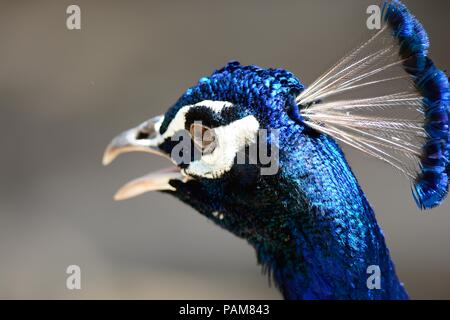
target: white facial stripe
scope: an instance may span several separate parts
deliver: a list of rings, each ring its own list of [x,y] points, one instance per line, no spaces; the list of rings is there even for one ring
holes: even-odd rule
[[[166,131],[162,135],[158,134],[156,137],[148,140],[148,145],[155,147],[163,143],[166,138],[170,138],[172,136],[178,131],[184,129],[185,115],[189,109],[190,109],[191,105],[185,106],[180,109],[170,123]],[[155,128],[159,134],[159,132],[160,128],[164,119],[164,115],[161,120],[156,124],[155,123]]]
[[[186,114],[192,106],[193,105],[189,105],[181,108],[177,113],[170,123],[166,131],[161,135],[162,139],[163,140],[171,137],[177,132],[185,129],[185,120],[186,122],[185,116]]]
[[[194,161],[185,169],[186,173],[207,178],[217,178],[229,171],[234,163],[234,159],[239,150],[240,150],[246,145],[256,142],[256,140],[259,128],[259,124],[254,116],[247,116],[228,125],[212,129],[216,137],[217,145],[213,152],[202,156],[200,160]]]

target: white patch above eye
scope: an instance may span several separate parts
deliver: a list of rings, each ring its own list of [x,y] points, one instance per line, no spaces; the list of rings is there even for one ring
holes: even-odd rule
[[[216,147],[213,152],[202,156],[201,159],[191,162],[185,170],[187,174],[209,178],[217,178],[230,170],[234,163],[234,160],[238,152],[245,147],[245,146],[256,142],[259,128],[259,124],[254,116],[248,116],[235,121],[225,126],[223,126],[212,129],[216,139]]]
[[[225,101],[218,101],[208,100],[204,100],[192,106],[198,107],[199,106],[204,106],[209,108],[214,111],[214,112],[219,113],[223,110],[222,109],[229,107],[233,107],[233,105],[231,102]]]

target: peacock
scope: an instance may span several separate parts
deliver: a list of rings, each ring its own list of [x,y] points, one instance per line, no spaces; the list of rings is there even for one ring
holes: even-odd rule
[[[428,57],[429,39],[421,24],[399,0],[387,0],[380,7],[380,26],[374,30],[369,39],[352,51],[307,87],[292,73],[283,69],[263,68],[232,61],[186,90],[176,102],[164,115],[152,118],[114,138],[104,153],[103,163],[107,165],[120,154],[135,151],[157,154],[174,162],[170,168],[155,172],[129,182],[116,193],[115,200],[122,200],[155,190],[171,194],[192,207],[219,226],[244,239],[255,249],[258,262],[273,280],[285,299],[409,299],[406,290],[398,278],[381,230],[370,205],[338,144],[346,144],[395,167],[410,179],[413,198],[420,209],[430,209],[442,203],[447,194],[450,174],[449,91],[448,77]],[[378,270],[378,285],[369,285],[370,270]],[[266,158],[277,160],[269,163]]]

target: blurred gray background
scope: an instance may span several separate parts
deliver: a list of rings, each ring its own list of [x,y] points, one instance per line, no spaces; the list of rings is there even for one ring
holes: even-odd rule
[[[282,67],[292,71],[306,84],[310,83],[331,64],[367,37],[366,7],[378,1],[345,0],[241,1],[2,1],[0,9],[0,136],[2,149],[0,162],[0,298],[236,298],[282,298],[257,266],[254,252],[245,242],[220,229],[174,198],[154,192],[125,202],[113,202],[112,196],[118,187],[130,179],[166,165],[165,161],[145,154],[132,154],[122,157],[107,169],[101,166],[101,156],[109,140],[119,132],[166,110],[186,88],[232,59],[267,67]],[[382,225],[400,277],[413,298],[450,298],[450,200],[439,208],[428,212],[419,212],[413,201],[408,180],[389,166],[348,148],[343,148]],[[404,1],[423,23],[431,37],[431,56],[439,67],[450,68],[448,36],[450,1]],[[82,270],[82,290],[68,291],[65,286],[67,265],[78,264]],[[66,7],[74,3],[81,7],[82,31],[66,30]]]

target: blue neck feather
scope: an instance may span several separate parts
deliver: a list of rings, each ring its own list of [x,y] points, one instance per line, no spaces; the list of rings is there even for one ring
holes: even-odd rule
[[[283,175],[278,178],[279,194],[289,211],[297,213],[288,226],[290,238],[285,248],[276,252],[267,252],[264,245],[256,245],[260,262],[268,266],[285,298],[290,299],[407,299],[407,294],[397,277],[381,230],[376,221],[373,211],[359,186],[340,149],[333,140],[324,135],[295,135],[297,139],[292,139],[292,128],[286,128],[291,132],[289,136],[290,144],[281,143],[285,149],[280,150],[280,163]],[[381,271],[381,289],[369,289],[367,285],[368,274],[367,270],[370,265],[378,266]]]
[[[263,240],[247,238],[257,251],[259,262],[269,270],[285,298],[290,299],[408,299],[407,295],[396,275],[382,231],[376,221],[374,213],[358,184],[342,152],[334,140],[325,135],[307,131],[306,127],[296,123],[282,128],[280,134],[280,174],[273,177],[267,177],[274,199],[268,203],[271,218],[276,211],[279,218],[266,221],[266,235]],[[369,289],[367,285],[368,267],[374,265],[380,268],[381,287],[377,289]],[[260,215],[264,215],[265,209],[261,206],[258,210]],[[282,239],[276,236],[282,234]]]

